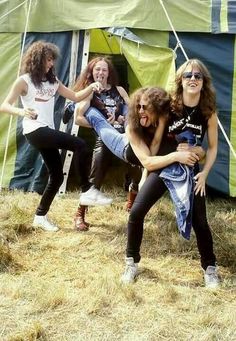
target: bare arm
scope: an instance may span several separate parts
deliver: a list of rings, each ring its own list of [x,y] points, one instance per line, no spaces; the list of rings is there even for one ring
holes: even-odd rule
[[[140,161],[144,168],[145,168],[149,171],[151,171],[163,168],[175,162],[179,162],[187,165],[192,166],[200,159],[194,152],[187,151],[179,152],[173,152],[163,156],[151,156],[151,151],[143,140],[138,136],[127,126],[126,132],[132,148],[136,156]]]
[[[76,104],[75,111],[75,124],[88,128],[92,128],[84,116],[85,112],[87,111],[90,106],[90,102],[92,97],[91,94],[87,99],[80,102],[81,103]]]
[[[121,96],[124,100],[126,104],[129,104],[129,97],[127,93],[123,87],[119,86],[117,86],[117,89]]]
[[[164,117],[160,117],[159,120],[158,126],[155,132],[153,139],[151,143],[150,148],[151,155],[156,155],[158,153],[162,139],[164,132],[166,124],[166,119]]]
[[[166,118],[160,116],[158,126],[156,130],[152,141],[150,147],[150,155],[153,156],[157,155],[158,152],[160,147],[161,142],[164,132],[166,124]],[[149,174],[148,170],[145,167],[142,172],[142,175],[139,184],[139,189],[141,188]]]
[[[98,91],[102,89],[101,83],[97,82],[92,83],[84,89],[81,90],[77,92],[75,92],[64,85],[63,85],[61,81],[59,81],[59,84],[58,93],[62,96],[71,100],[71,101],[78,102],[83,100],[86,99],[92,95],[94,91],[98,90]]]
[[[27,84],[23,79],[19,78],[13,83],[9,93],[3,102],[0,107],[0,112],[4,112],[9,114],[28,117],[28,118],[32,119],[36,119],[37,117],[37,113],[31,108],[19,108],[14,106],[14,104],[19,97],[19,96],[23,96],[27,94],[28,88]]]
[[[205,195],[206,194],[205,189],[205,183],[210,170],[212,167],[215,161],[217,153],[218,141],[218,130],[217,115],[213,114],[208,121],[207,133],[208,141],[208,148],[206,153],[206,157],[204,165],[202,171],[198,173],[195,177],[196,183],[195,190],[195,194],[199,193],[200,191],[201,196]]]

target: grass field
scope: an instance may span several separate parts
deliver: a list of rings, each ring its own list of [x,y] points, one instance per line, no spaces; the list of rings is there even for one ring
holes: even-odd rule
[[[73,228],[73,218],[78,202],[78,193],[74,192],[55,199],[48,217],[61,228],[56,234],[32,229],[32,218],[39,199],[36,193],[4,192],[0,193],[0,220],[1,226],[0,249],[0,341],[60,340],[120,340],[128,341],[181,340],[185,341],[236,340],[236,206],[234,200],[218,199],[207,201],[208,217],[212,230],[222,283],[219,290],[206,290],[204,286],[194,234],[189,242],[180,237],[176,228],[172,205],[167,195],[152,209],[146,218],[140,266],[140,274],[134,284],[125,286],[120,283],[120,277],[124,269],[127,215],[124,208],[126,195],[122,189],[106,190],[115,199],[111,207],[101,208],[89,208],[88,220],[92,225],[88,232],[76,232]]]

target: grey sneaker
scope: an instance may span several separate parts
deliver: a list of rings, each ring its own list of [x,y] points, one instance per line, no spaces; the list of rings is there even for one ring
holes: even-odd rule
[[[113,199],[107,197],[101,192],[99,190],[92,186],[89,190],[83,193],[81,193],[79,203],[80,205],[89,206],[106,206],[111,204],[113,200]]]
[[[59,230],[59,228],[55,225],[53,223],[49,222],[46,215],[45,216],[41,216],[35,215],[33,223],[33,227],[38,228],[40,228],[44,230],[45,231],[55,232]]]
[[[217,288],[220,284],[220,280],[217,271],[217,267],[215,266],[208,266],[206,270],[204,272],[205,286],[206,288],[210,288],[212,289]]]
[[[125,271],[122,276],[121,278],[121,282],[124,284],[128,284],[133,283],[135,279],[138,274],[138,263],[134,263],[134,261],[133,257],[127,257],[126,260],[126,266]]]

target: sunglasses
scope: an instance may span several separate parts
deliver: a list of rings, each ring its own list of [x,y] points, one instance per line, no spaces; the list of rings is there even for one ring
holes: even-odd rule
[[[199,80],[203,79],[203,77],[202,73],[198,72],[192,73],[194,72],[184,72],[182,76],[184,79],[191,79],[194,75],[195,80]]]
[[[145,111],[147,110],[149,106],[147,105],[143,105],[137,104],[137,110],[139,111],[141,109]]]

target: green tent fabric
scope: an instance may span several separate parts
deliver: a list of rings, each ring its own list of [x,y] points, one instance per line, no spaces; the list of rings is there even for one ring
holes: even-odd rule
[[[163,10],[158,0],[114,0],[56,0],[52,1],[44,0],[33,1],[29,25],[29,31],[42,32],[67,31],[83,29],[89,29],[105,27],[126,27],[141,28],[151,30],[169,31],[169,26],[168,22],[163,14]],[[188,6],[186,6],[186,0],[180,0],[176,1],[170,0],[164,0],[165,5],[172,15],[173,23],[177,30],[187,31],[210,32],[211,28],[211,0],[200,1],[198,0],[192,0],[188,2]],[[20,32],[24,30],[25,14],[26,6],[21,6],[18,10],[8,15],[1,23],[1,32]],[[6,13],[23,2],[18,0],[9,0],[0,3],[0,13]]]
[[[10,85],[13,83],[17,75],[19,63],[21,40],[21,34],[0,34],[0,58],[2,67],[0,73],[0,94],[1,99],[4,98],[9,90]],[[8,184],[13,174],[15,165],[16,143],[16,118],[13,118],[9,138],[9,144],[7,152],[7,160],[5,172],[4,183]],[[10,120],[10,116],[3,114],[0,119],[1,124],[0,127],[0,137],[1,135],[0,144],[0,169],[1,171],[5,153],[5,149],[8,131]]]
[[[136,76],[139,82],[143,86],[159,86],[165,88],[169,91],[173,86],[174,79],[175,73],[174,54],[171,49],[158,47],[150,46],[143,44],[139,44],[126,40],[122,40],[122,50],[128,62]]]

